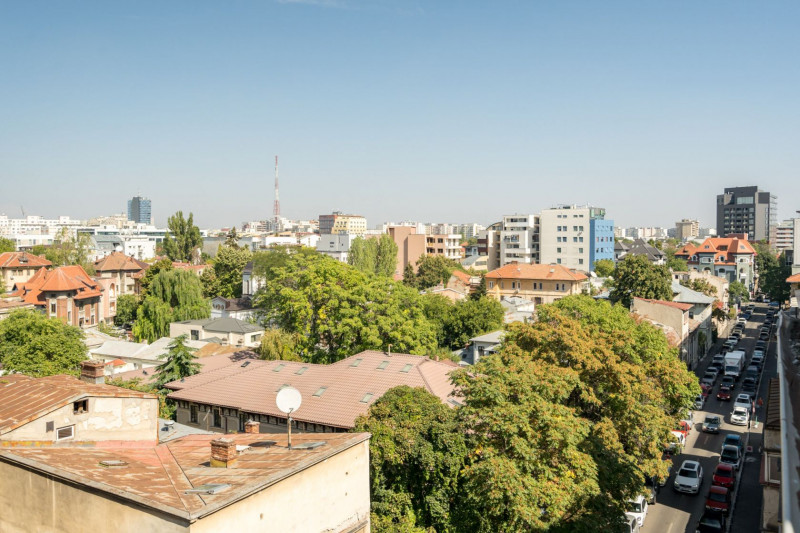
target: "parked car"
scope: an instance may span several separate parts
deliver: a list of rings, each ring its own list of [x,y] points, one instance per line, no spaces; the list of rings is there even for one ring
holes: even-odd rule
[[[729,445],[723,447],[719,462],[729,464],[737,470],[741,467],[741,459],[742,459],[739,448],[736,446]]]
[[[666,444],[664,449],[666,454],[673,455],[679,454],[685,446],[686,436],[683,432],[674,430],[669,433],[674,437],[671,441]]]
[[[703,514],[695,527],[695,531],[698,533],[723,533],[726,529],[727,524],[725,515],[719,511],[711,510],[705,510],[704,514]]]
[[[756,364],[756,362],[761,363],[759,362],[763,362],[764,356],[764,352],[765,351],[756,349],[753,353],[751,360],[751,364]]]
[[[744,451],[742,439],[740,435],[736,433],[728,433],[725,437],[722,445],[720,453],[721,453],[725,446],[731,445],[738,447],[742,455]]]
[[[766,341],[764,340],[757,340],[755,346],[755,350],[759,350],[763,352],[765,350],[766,346]]]
[[[714,470],[712,478],[712,484],[725,487],[731,489],[734,487],[736,478],[734,468],[730,465],[726,463],[719,463]]]
[[[626,513],[622,519],[622,523],[619,530],[622,533],[640,533],[640,528],[636,517]]]
[[[706,433],[718,433],[721,424],[721,420],[719,416],[715,415],[707,415],[704,420],[702,430]]]
[[[725,514],[727,514],[730,508],[731,500],[731,494],[728,488],[720,486],[712,485],[709,490],[706,500],[705,509],[710,510],[719,511]]]
[[[715,379],[707,374],[702,377],[699,384],[704,385],[710,388],[713,388],[715,380]]]
[[[655,505],[660,488],[663,484],[658,480],[648,476],[645,479],[645,494],[648,505]]]
[[[768,340],[769,338],[769,332],[762,330],[759,335],[759,340]]]
[[[729,401],[731,398],[731,386],[721,385],[718,392],[716,396],[718,400],[723,401]]]
[[[735,407],[731,413],[731,424],[738,425],[747,425],[749,418],[749,410],[742,407]]]
[[[699,462],[691,460],[685,460],[676,475],[674,483],[674,490],[692,494],[697,494],[702,486],[703,476],[703,469]]]
[[[747,376],[743,381],[742,386],[742,391],[746,393],[750,393],[754,394],[757,389],[757,383],[756,378],[751,376]]]
[[[635,499],[627,501],[626,507],[628,511],[625,513],[635,517],[640,527],[643,526],[647,511],[648,504],[643,495],[639,495]]]
[[[704,408],[705,404],[705,395],[701,394],[696,396],[693,406],[695,410],[701,410]]]
[[[701,383],[700,386],[702,393],[701,391],[701,395],[705,398],[707,398],[711,393],[713,387],[714,386]]]
[[[712,365],[716,365],[718,362],[719,366],[719,367],[723,367],[725,362],[725,360],[724,355],[718,354],[713,357],[712,361]]]
[[[708,376],[712,377],[715,382],[720,373],[720,368],[715,366],[711,366],[706,369],[704,376]]]

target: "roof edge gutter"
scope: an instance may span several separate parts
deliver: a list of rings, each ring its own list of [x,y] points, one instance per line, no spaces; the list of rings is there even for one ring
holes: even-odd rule
[[[800,516],[798,512],[798,489],[800,489],[800,481],[793,474],[800,466],[800,460],[798,456],[797,439],[797,429],[792,425],[793,415],[790,399],[789,383],[785,366],[789,363],[784,360],[781,339],[781,331],[783,324],[783,313],[779,313],[779,317],[777,327],[778,333],[777,352],[780,389],[781,455],[781,484],[782,532],[787,533],[795,533],[795,522]],[[790,438],[790,428],[792,433],[794,438]]]

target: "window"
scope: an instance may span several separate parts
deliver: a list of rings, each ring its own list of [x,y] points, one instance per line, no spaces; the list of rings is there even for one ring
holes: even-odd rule
[[[222,414],[220,409],[218,408],[214,408],[213,411],[213,424],[212,422],[213,427],[221,428],[222,426]]]
[[[190,339],[193,340],[199,340],[199,330],[194,330],[193,328],[190,333]]]
[[[66,426],[57,429],[56,436],[57,441],[74,438],[74,426]]]
[[[317,389],[317,391],[312,395],[315,397],[321,397],[327,389],[328,388],[324,386]]]
[[[357,367],[361,363],[363,359],[361,358],[357,358],[352,362],[350,366],[353,367]]]
[[[190,407],[190,422],[196,424],[198,423],[198,410],[197,405],[193,404]]]
[[[78,414],[88,412],[88,398],[83,400],[77,401],[73,403],[73,413]]]
[[[494,288],[494,281],[489,281],[488,284],[488,288],[490,289]]]
[[[307,366],[303,366],[294,373],[297,375],[302,375],[308,368]]]
[[[561,258],[557,258],[557,264],[561,264],[562,261]],[[560,249],[559,250],[560,252]]]
[[[377,368],[379,370],[383,370],[387,368],[389,364],[389,360],[385,360],[381,362]]]
[[[584,260],[582,258],[578,260],[579,265],[580,264],[584,264]]]
[[[557,253],[561,253],[562,251],[561,247],[558,247],[557,249]]]
[[[370,393],[366,393],[362,398],[360,401],[362,403],[368,403],[370,400],[374,395],[375,394]]]
[[[412,364],[406,364],[400,371],[400,372],[405,373],[411,372],[410,371],[413,366]]]
[[[55,316],[57,311],[56,308],[56,303],[55,301],[51,301],[50,304],[50,312],[51,316]]]
[[[272,371],[275,372],[279,372],[284,368],[286,367],[286,364],[280,363],[282,364],[278,364]]]
[[[581,247],[582,248],[578,248],[579,253],[582,253],[580,254],[584,253],[584,249]]]

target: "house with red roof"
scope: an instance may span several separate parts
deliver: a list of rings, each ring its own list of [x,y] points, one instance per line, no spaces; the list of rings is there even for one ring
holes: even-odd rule
[[[26,282],[29,279],[42,267],[48,268],[53,264],[43,257],[25,252],[5,252],[0,254],[0,294],[4,289],[10,291],[16,283]]]
[[[675,257],[686,260],[690,271],[707,272],[712,275],[725,278],[730,282],[738,281],[743,283],[752,291],[754,287],[754,268],[756,251],[747,239],[746,233],[738,235],[730,235],[724,238],[708,238],[699,245],[688,243],[676,251]]]
[[[90,277],[81,266],[71,265],[49,270],[42,266],[28,281],[15,284],[12,295],[44,311],[47,316],[60,319],[67,324],[83,328],[93,327],[106,319],[102,312],[103,288],[98,282]]]
[[[536,305],[551,303],[569,295],[583,293],[588,291],[588,277],[583,273],[569,269],[564,266],[555,264],[532,264],[513,261],[508,264],[486,274],[487,290],[488,294],[500,301],[513,296],[524,298],[531,301]]]

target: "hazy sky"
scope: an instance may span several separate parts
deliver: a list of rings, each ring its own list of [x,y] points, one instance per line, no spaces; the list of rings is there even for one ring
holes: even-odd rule
[[[280,157],[282,215],[305,220],[336,209],[365,215],[370,227],[385,220],[405,220],[492,223],[504,214],[531,213],[559,203],[590,203],[604,208],[619,226],[672,225],[677,218],[699,218],[704,226],[714,224],[715,197],[725,186],[756,185],[777,195],[781,220],[800,207],[800,2],[713,1],[691,2],[384,0],[82,2],[0,0],[0,213],[19,218],[20,210],[49,217],[65,214],[80,218],[125,211],[127,199],[138,192],[151,198],[158,225],[176,210],[193,211],[200,227],[217,227],[272,216],[275,154]]]

